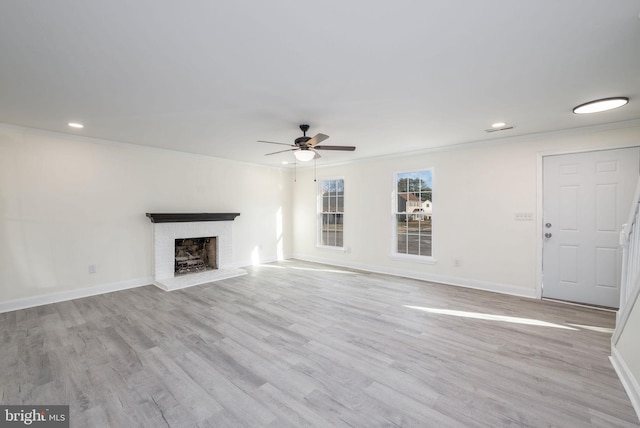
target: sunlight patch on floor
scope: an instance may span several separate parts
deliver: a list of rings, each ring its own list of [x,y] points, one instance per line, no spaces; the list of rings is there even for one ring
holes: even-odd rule
[[[346,274],[351,275],[356,275],[359,273],[350,271],[333,269],[323,268],[300,267],[296,266],[285,266],[268,264],[260,265],[260,267],[279,269],[287,269],[307,271],[321,272],[334,273]]]
[[[462,311],[446,309],[441,309],[407,305],[403,305],[404,307],[430,313],[468,318],[502,322],[507,322],[517,324],[522,324],[536,326],[548,327],[571,330],[577,331],[578,329],[573,327],[557,324],[535,319],[514,317],[501,315]]]
[[[613,328],[605,327],[594,326],[577,324],[569,323],[567,323],[567,325],[579,328],[580,329],[588,330],[602,333],[613,334],[614,330]]]

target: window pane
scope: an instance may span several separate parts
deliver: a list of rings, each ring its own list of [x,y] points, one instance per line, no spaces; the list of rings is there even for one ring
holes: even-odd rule
[[[336,206],[336,210],[339,212],[344,212],[344,196],[341,195],[337,197]]]
[[[421,187],[422,191],[428,190],[432,190],[433,186],[432,181],[432,172],[430,171],[422,171],[419,176],[419,178],[421,182]]]
[[[335,246],[342,247],[343,245],[343,215],[341,214],[336,214],[335,219]]]
[[[329,241],[329,235],[330,233],[329,228],[330,218],[330,214],[323,214],[322,217],[322,229],[321,238],[322,236],[321,244],[324,245],[331,245]]]
[[[432,247],[431,234],[429,233],[427,234],[422,234],[420,237],[420,255],[425,256],[431,256],[432,254]]]
[[[420,233],[431,232],[431,220],[425,216],[421,216],[421,218],[419,222],[419,229]]]
[[[397,233],[398,235],[407,233],[408,221],[408,217],[410,216],[403,214],[398,214],[396,215],[397,223]]]
[[[328,195],[328,194],[330,190],[330,181],[322,181],[322,193],[326,195]]]
[[[398,196],[398,201],[397,212],[407,212],[407,206],[409,198],[410,198],[408,193],[399,193]]]
[[[407,252],[407,242],[406,235],[404,234],[398,234],[397,237],[397,253],[406,254]]]
[[[418,233],[419,231],[419,223],[418,218],[419,216],[413,214],[407,216],[408,221],[407,222],[407,233]]]
[[[330,230],[335,230],[336,220],[336,214],[331,214],[330,217],[330,222],[329,226]]]
[[[339,193],[343,193],[344,191],[344,180],[340,179],[342,180],[337,180],[336,189],[337,192]]]
[[[321,240],[320,245],[330,245],[327,242],[327,233],[324,229],[321,233]]]
[[[419,247],[420,235],[416,234],[409,233],[406,238],[407,240],[407,254],[418,255],[419,255]]]
[[[408,191],[407,181],[408,181],[405,174],[398,174],[397,186],[397,192],[399,193]]]
[[[323,222],[322,245],[335,246],[342,246],[342,216],[338,214],[323,214]]]

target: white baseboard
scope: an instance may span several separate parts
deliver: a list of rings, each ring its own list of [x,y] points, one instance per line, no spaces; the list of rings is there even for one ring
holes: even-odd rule
[[[154,284],[154,277],[146,277],[104,284],[85,288],[56,292],[24,298],[0,302],[0,313],[10,312],[17,310],[24,309],[86,297],[139,287]],[[253,265],[250,259],[245,261],[233,263],[230,268],[237,269]],[[267,258],[260,261],[260,263],[267,263],[276,262],[277,258]]]
[[[232,268],[240,269],[252,266],[257,264],[253,260],[249,259],[244,260],[235,262],[230,264],[229,267]],[[257,265],[264,264],[274,263],[282,260],[287,260],[293,257],[287,255],[281,259],[279,259],[276,257],[261,258],[258,262]]]
[[[639,419],[640,419],[640,386],[630,370],[616,347],[612,344],[612,355],[610,356],[610,360],[626,392]]]
[[[408,272],[404,270],[357,263],[341,263],[334,260],[302,255],[287,255],[286,259],[292,258],[365,271],[375,273],[385,274],[408,278],[476,289],[536,299],[535,290],[527,290],[510,285],[452,277],[422,273]],[[112,292],[153,284],[153,277],[145,277],[74,290],[70,290],[8,301],[0,302],[0,313],[33,307]],[[252,266],[252,262],[248,261],[232,264],[233,268]],[[260,263],[269,263],[278,261],[274,259],[268,258],[260,261]]]
[[[441,275],[437,275],[424,272],[412,272],[401,269],[349,262],[338,262],[332,259],[328,259],[312,256],[296,254],[292,258],[301,260],[325,264],[366,271],[368,272],[392,275],[407,278],[463,287],[529,298],[537,298],[535,289],[529,290],[507,284],[496,283]]]
[[[35,307],[48,304],[61,302],[80,298],[87,297],[149,285],[153,283],[153,277],[140,278],[110,283],[84,288],[51,293],[42,295],[0,302],[0,313]]]

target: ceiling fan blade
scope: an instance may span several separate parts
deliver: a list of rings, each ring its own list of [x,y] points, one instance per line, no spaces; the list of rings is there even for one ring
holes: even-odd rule
[[[266,154],[264,155],[267,156],[282,153],[291,151],[295,151],[299,149],[298,148],[294,148],[292,149],[288,149],[279,151]]]
[[[267,141],[262,140],[258,140],[257,142],[273,144],[283,145],[292,147],[296,147],[295,145],[283,143]]]
[[[312,147],[321,142],[329,138],[327,135],[319,133],[306,142],[307,145]]]
[[[355,151],[356,147],[354,146],[328,146],[324,145],[326,146],[315,146],[314,149],[319,150],[328,150],[347,151]]]

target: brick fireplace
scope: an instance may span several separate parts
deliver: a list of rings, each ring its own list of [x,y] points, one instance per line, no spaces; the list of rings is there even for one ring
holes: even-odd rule
[[[236,213],[212,213],[154,214],[146,213],[153,224],[154,285],[164,290],[169,291],[243,275],[247,272],[232,266],[232,230],[233,220],[240,214]],[[179,251],[177,244],[186,242],[192,245],[206,239],[215,242],[215,259],[209,269],[199,267],[202,263],[182,247]],[[186,257],[189,262],[190,268],[176,274],[178,262],[182,267]]]

